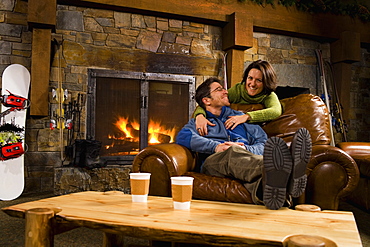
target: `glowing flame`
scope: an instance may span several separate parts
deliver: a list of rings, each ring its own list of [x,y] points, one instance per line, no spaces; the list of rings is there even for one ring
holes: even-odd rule
[[[174,142],[174,140],[176,132],[176,128],[168,129],[165,128],[161,123],[162,122],[156,122],[150,119],[148,129],[149,137],[149,141],[147,141],[151,144],[156,144],[161,143],[160,138],[161,134],[170,138],[169,142]],[[140,129],[140,125],[138,121],[129,122],[128,119],[129,118],[119,117],[115,124],[119,129],[119,130],[123,132],[125,137],[124,139],[130,139],[133,141],[137,142],[139,138],[134,136],[133,130],[139,131],[138,130]],[[113,136],[108,136],[108,138],[113,139],[120,139],[122,138],[117,138]]]
[[[133,136],[132,136],[130,131],[127,129],[128,119],[129,118],[126,118],[120,117],[118,121],[115,124],[125,135],[127,138],[133,138]]]
[[[160,122],[156,122],[152,120],[150,120],[148,128],[148,132],[150,135],[150,139],[148,142],[151,144],[161,143],[159,136],[161,134],[166,135],[170,137],[170,142],[174,142],[174,139],[176,128],[169,129],[165,129],[161,124]]]

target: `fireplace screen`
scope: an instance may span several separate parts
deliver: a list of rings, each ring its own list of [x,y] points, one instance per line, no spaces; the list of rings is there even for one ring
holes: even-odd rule
[[[142,149],[149,145],[174,142],[178,132],[185,123],[187,123],[195,107],[194,96],[195,78],[191,76],[164,74],[129,72],[124,72],[100,70],[89,70],[89,83],[87,129],[87,138],[98,140],[102,142],[101,158],[110,161],[130,161]]]

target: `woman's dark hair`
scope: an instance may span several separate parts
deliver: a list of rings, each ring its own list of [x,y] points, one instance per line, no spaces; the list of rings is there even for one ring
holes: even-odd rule
[[[222,87],[222,81],[215,77],[212,77],[207,79],[201,84],[200,84],[196,90],[195,99],[199,106],[205,109],[205,106],[202,100],[203,98],[211,96],[210,95],[210,85],[215,82],[219,83]]]
[[[277,86],[277,76],[275,71],[271,64],[269,62],[262,60],[258,60],[253,62],[245,69],[243,77],[242,82],[246,82],[249,72],[252,69],[257,69],[261,71],[263,76],[262,80],[264,88],[265,94],[269,94],[275,90]]]

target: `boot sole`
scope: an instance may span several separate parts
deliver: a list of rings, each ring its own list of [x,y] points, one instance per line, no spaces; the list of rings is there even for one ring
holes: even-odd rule
[[[307,182],[307,177],[305,173],[307,165],[311,157],[312,147],[311,137],[307,129],[301,127],[296,133],[291,145],[291,151],[293,160],[292,173],[289,183],[288,189],[288,193],[294,197],[298,197],[303,194],[305,190]]]
[[[272,137],[268,139],[265,145],[263,157],[264,157],[265,181],[263,196],[263,201],[266,207],[270,209],[276,210],[282,207],[285,201],[286,197],[286,188],[288,183],[292,168],[292,158],[288,147],[284,141],[280,138],[276,137]]]

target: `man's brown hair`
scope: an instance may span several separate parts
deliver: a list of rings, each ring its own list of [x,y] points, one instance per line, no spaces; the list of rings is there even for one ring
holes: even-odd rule
[[[210,97],[210,94],[211,84],[215,82],[219,83],[222,87],[222,81],[215,77],[211,77],[206,80],[201,84],[200,84],[196,90],[195,99],[199,106],[205,109],[205,106],[202,100],[202,99],[206,97]]]

